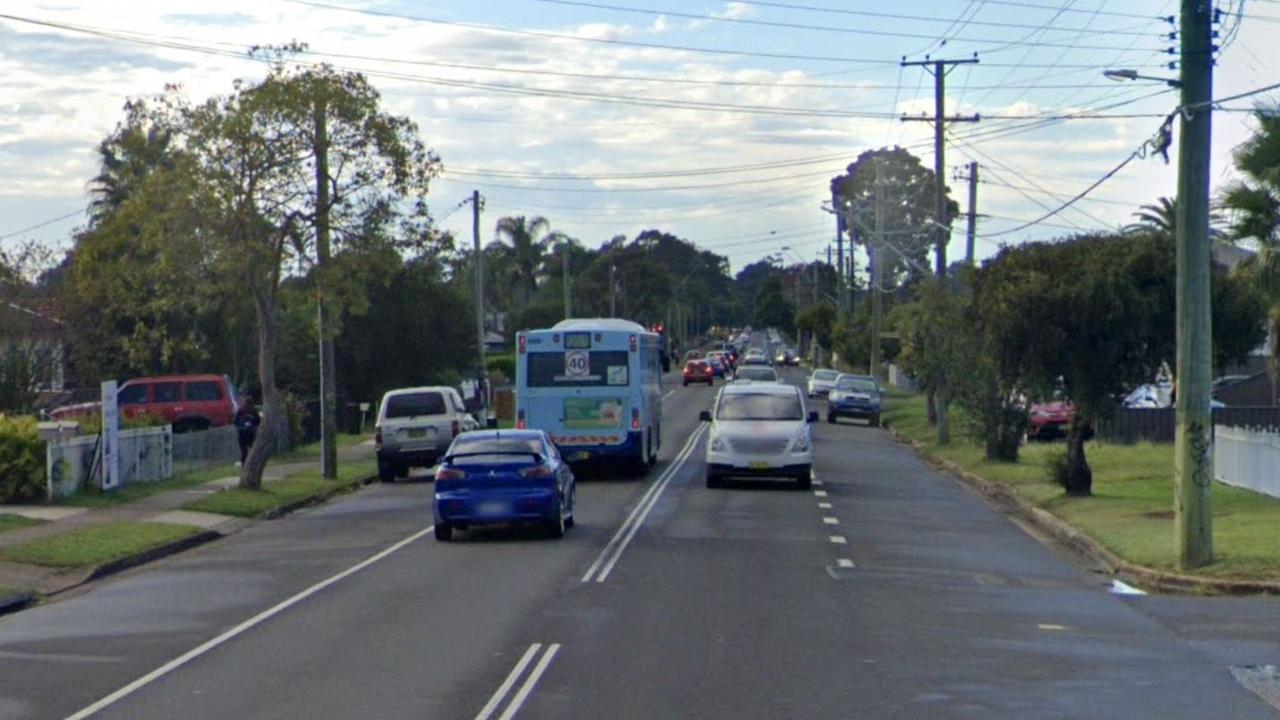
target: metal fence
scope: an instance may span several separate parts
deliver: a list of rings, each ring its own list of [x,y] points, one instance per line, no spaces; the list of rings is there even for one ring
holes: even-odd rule
[[[229,466],[238,461],[240,455],[237,431],[232,425],[195,432],[172,435],[172,462],[174,474],[181,474],[209,469],[214,467]]]
[[[1165,408],[1120,408],[1109,421],[1100,423],[1099,436],[1106,441],[1122,444],[1131,444],[1144,441],[1160,443],[1173,443],[1177,413],[1173,407]],[[1280,429],[1280,407],[1263,406],[1259,407],[1230,407],[1214,409],[1212,414],[1215,427],[1244,427]]]
[[[1215,430],[1214,455],[1214,477],[1221,482],[1256,492],[1280,498],[1280,432],[1242,427],[1219,426]]]

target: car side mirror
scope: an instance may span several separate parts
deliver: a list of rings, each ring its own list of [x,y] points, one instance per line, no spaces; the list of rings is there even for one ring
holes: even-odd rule
[[[818,411],[812,410],[808,412],[807,421],[809,423],[817,423],[819,420],[819,416]]]
[[[704,410],[699,413],[699,420],[702,422],[712,422],[712,417],[710,410]]]

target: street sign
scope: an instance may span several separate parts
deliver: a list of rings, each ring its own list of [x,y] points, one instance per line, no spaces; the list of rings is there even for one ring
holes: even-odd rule
[[[589,376],[590,368],[590,355],[589,351],[581,350],[573,350],[565,352],[565,375],[570,378],[579,379],[585,378]]]
[[[112,380],[101,383],[101,391],[102,433],[101,437],[102,457],[102,469],[101,486],[104,491],[116,488],[120,482],[119,427],[119,420],[117,398],[117,382]]]

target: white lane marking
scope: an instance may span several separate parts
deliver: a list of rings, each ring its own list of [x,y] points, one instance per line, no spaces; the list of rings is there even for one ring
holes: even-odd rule
[[[88,706],[68,716],[65,720],[82,720],[110,706],[149,684],[308,598],[313,595],[374,564],[433,531],[434,526],[430,526],[401,540],[358,563],[316,584],[257,614],[219,635],[186,652]]]
[[[840,535],[832,535],[828,537],[831,543],[838,544],[847,544],[847,541],[845,537]]]
[[[838,567],[848,569],[854,567],[854,563],[849,559],[845,558],[841,558],[837,560]]]
[[[835,517],[829,516],[824,516],[823,519],[824,524],[831,525],[835,525],[839,524],[839,520]]]
[[[589,582],[618,546],[628,529],[649,501],[663,486],[663,480],[669,477],[696,444],[697,439],[707,426],[703,425],[691,436],[673,462],[652,486],[647,490],[616,532],[581,578],[580,582]]]
[[[661,398],[661,400],[664,400],[671,396],[674,392],[675,394],[675,389],[673,389],[665,393]]]
[[[534,643],[529,647],[503,682],[476,716],[474,720],[487,720],[497,708],[528,665],[541,649],[541,643]]]
[[[1122,595],[1129,595],[1142,596],[1147,594],[1145,591],[1130,585],[1116,578],[1112,583],[1109,589],[1113,594]]]
[[[812,480],[812,485],[817,486],[822,486],[823,482],[819,480],[815,479]]]
[[[1067,629],[1065,625],[1046,623],[1040,623],[1037,627],[1042,630],[1049,631],[1064,631]]]
[[[816,497],[827,497],[828,493],[824,490],[814,490],[813,493]]]
[[[692,442],[686,446],[681,456],[677,458],[669,468],[664,478],[660,482],[656,492],[651,495],[642,511],[635,519],[625,537],[615,550],[609,561],[605,564],[596,578],[596,582],[601,583],[605,581],[627,547],[634,537],[667,486],[675,476],[679,470],[692,454],[698,439],[707,431],[705,424],[689,438]]]
[[[512,700],[504,712],[498,720],[511,720],[519,710],[550,663],[554,658],[561,646],[557,643],[550,645]]]
[[[817,506],[821,509],[832,509],[833,505],[828,502],[820,502]]]

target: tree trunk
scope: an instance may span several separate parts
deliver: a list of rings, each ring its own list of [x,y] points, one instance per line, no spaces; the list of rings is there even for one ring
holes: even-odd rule
[[[934,391],[931,389],[926,389],[926,396],[927,423],[932,426],[937,424],[937,412]]]
[[[949,400],[939,395],[936,399],[937,433],[938,444],[942,446],[949,445],[951,440],[950,434],[949,415]]]
[[[1071,496],[1083,497],[1091,495],[1092,473],[1087,461],[1085,451],[1085,441],[1090,427],[1089,423],[1081,419],[1081,414],[1078,409],[1072,418],[1067,439],[1066,467],[1067,475],[1065,485],[1066,493]]]
[[[239,488],[257,490],[261,488],[262,476],[268,460],[275,448],[276,434],[273,430],[279,418],[283,417],[283,409],[277,389],[275,371],[275,359],[277,340],[277,322],[274,296],[267,290],[254,288],[254,301],[258,324],[258,366],[262,395],[263,419],[240,473]]]

